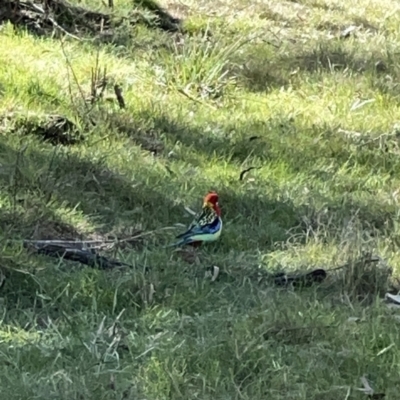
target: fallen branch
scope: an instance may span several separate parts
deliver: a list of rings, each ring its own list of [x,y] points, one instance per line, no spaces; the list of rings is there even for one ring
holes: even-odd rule
[[[279,286],[290,286],[288,285],[299,287],[308,287],[316,283],[322,283],[327,276],[327,272],[323,269],[316,269],[310,272],[288,275],[284,273],[279,273],[274,276],[274,283]]]
[[[44,241],[24,241],[24,247],[34,249],[39,254],[46,255],[57,258],[61,258],[72,261],[76,261],[94,268],[107,269],[111,269],[121,267],[132,267],[131,265],[115,260],[111,260],[94,252],[93,249],[78,248],[77,246],[72,247],[72,243],[65,244],[60,241],[57,244],[53,243],[43,243]]]
[[[40,7],[36,4],[34,3],[29,4],[37,11],[42,15],[47,18],[48,21],[52,24],[54,28],[59,29],[61,32],[70,37],[77,40],[81,40],[81,39],[74,35],[70,33],[62,27]]]

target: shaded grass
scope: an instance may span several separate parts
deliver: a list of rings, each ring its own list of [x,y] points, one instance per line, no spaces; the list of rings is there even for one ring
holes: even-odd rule
[[[399,220],[398,205],[399,167],[397,65],[396,60],[399,26],[394,2],[360,2],[357,10],[345,1],[268,2],[190,2],[164,2],[166,9],[184,20],[187,34],[170,34],[138,26],[116,33],[112,43],[42,40],[3,25],[0,35],[0,113],[60,113],[76,123],[86,140],[72,146],[52,145],[25,131],[11,131],[10,125],[0,120],[0,235],[2,240],[1,269],[6,278],[0,293],[3,313],[0,329],[0,385],[6,398],[203,399],[300,399],[361,398],[359,378],[365,374],[375,389],[393,400],[398,395],[398,315],[379,299],[388,288],[386,276],[380,265],[356,263],[365,251],[381,255],[398,275]],[[120,250],[113,254],[134,266],[130,269],[110,271],[90,270],[76,264],[28,254],[20,245],[23,238],[87,238],[122,237],[191,221],[183,206],[198,209],[203,193],[210,189],[219,191],[225,227],[220,241],[202,249],[194,265],[162,247],[174,237],[166,230],[143,238],[139,246]],[[321,287],[295,291],[272,287],[263,278],[270,271],[336,267],[348,262],[347,269],[334,271]],[[106,67],[110,87],[91,111],[83,99],[90,94],[91,74],[98,58],[100,68]],[[119,111],[111,89],[116,82],[122,86],[127,108]],[[212,283],[204,278],[205,269],[213,265],[220,266],[221,278]],[[360,28],[346,40],[334,35],[352,23]],[[131,4],[122,0],[115,11],[123,14]],[[242,170],[256,166],[239,181]]]

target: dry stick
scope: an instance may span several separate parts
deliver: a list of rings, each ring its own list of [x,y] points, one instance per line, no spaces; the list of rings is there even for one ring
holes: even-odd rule
[[[123,109],[126,107],[125,101],[122,95],[122,91],[121,87],[117,84],[115,84],[114,87],[114,91],[120,108]]]
[[[263,36],[266,34],[262,33],[257,35],[256,35],[247,39],[243,41],[239,44],[238,49],[256,39],[263,38]],[[265,39],[263,39],[263,41],[275,47],[276,48],[280,48],[281,44],[281,43],[278,45],[268,41]],[[269,30],[271,33],[277,37],[273,32]]]
[[[61,48],[66,61],[67,65],[71,71],[72,74],[79,91],[85,107],[87,111],[87,114],[89,114],[91,110],[90,109],[86,103],[85,97],[82,89],[80,85],[74,70],[66,52],[64,46],[64,42],[65,41],[61,40]],[[71,87],[70,82],[69,83],[69,92],[71,97],[71,101],[74,106],[75,106],[73,99]],[[89,115],[89,120],[94,127],[96,124]]]
[[[185,96],[191,100],[200,104],[207,106],[212,109],[215,110],[217,110],[217,107],[212,106],[212,105],[202,101],[192,96],[183,89],[179,89],[181,88],[175,90],[177,90],[177,91]]]
[[[68,86],[68,91],[70,98],[71,103],[73,106],[76,111],[77,109],[77,107],[74,100],[74,95],[73,97],[72,91],[71,78],[69,68],[67,68],[67,72]]]
[[[67,65],[71,71],[75,82],[81,95],[83,101],[87,109],[88,109],[87,105],[86,104],[85,97],[82,89],[80,85],[74,70],[70,61],[67,54],[66,53],[63,40],[61,40],[61,48],[66,61]]]
[[[104,94],[108,81],[107,76],[107,67],[105,66],[103,70],[103,75],[101,81],[101,87],[99,95],[99,98],[102,98]]]
[[[265,334],[275,334],[285,332],[301,331],[317,329],[328,329],[336,327],[335,325],[321,325],[319,326],[301,326],[297,327],[283,328],[280,329],[272,328],[263,333]]]
[[[149,231],[143,232],[139,234],[126,238],[118,240],[85,240],[81,241],[65,240],[24,240],[23,243],[30,244],[68,244],[75,245],[82,244],[80,245],[90,244],[111,244],[128,242],[146,236],[163,231],[177,229],[174,227],[168,226],[170,227],[165,227]],[[19,240],[12,240],[12,242],[19,242]]]
[[[97,51],[96,56],[96,60],[94,69],[92,66],[91,71],[91,96],[90,101],[93,106],[96,101],[97,95],[97,89],[96,84],[97,86],[98,70],[98,63],[99,51]]]
[[[90,101],[93,106],[95,102],[96,101],[97,93],[96,83],[97,79],[97,68],[93,68],[92,66],[91,71],[91,94]]]
[[[118,241],[121,242],[125,242],[140,238],[144,236],[147,236],[151,234],[167,230],[173,230],[177,228],[173,227],[164,227],[162,228],[157,229],[150,231],[144,232],[140,234],[124,239]]]
[[[93,107],[89,110],[92,111],[97,101],[102,98],[107,85],[107,69],[105,66],[103,70],[103,75],[101,75],[99,64],[99,56],[100,50],[98,49],[96,56],[95,67],[91,69],[91,97],[90,101],[92,106]],[[100,89],[99,94],[96,90]]]
[[[117,260],[111,260],[92,251],[96,247],[84,248],[85,242],[81,242],[48,240],[23,240],[23,246],[28,249],[30,244],[39,254],[43,254],[55,257],[61,257],[72,261],[76,261],[91,266],[99,265],[103,269],[128,266],[131,267],[131,265]],[[151,234],[155,232],[169,229],[173,229],[173,227],[165,227],[155,230],[146,232],[118,241],[109,241],[115,245],[119,242],[124,242],[142,237]],[[99,243],[99,241],[90,241],[92,242]],[[10,240],[13,242],[17,242],[17,240]],[[86,244],[91,243],[88,240]]]
[[[57,146],[55,146],[55,147],[50,160],[46,176],[44,184],[44,186],[47,186],[48,183],[50,178],[50,173],[54,162],[56,158],[57,152],[59,148],[58,144]],[[46,197],[46,203],[47,205],[50,201],[53,194],[53,191],[49,191],[49,193]]]
[[[17,204],[18,182],[18,176],[20,173],[20,162],[28,146],[29,145],[25,144],[18,150],[14,168],[14,173],[11,178],[12,178],[12,207],[13,213],[15,216]]]
[[[361,261],[364,261],[366,263],[375,263],[381,261],[379,256],[373,256],[376,258],[372,258],[372,257],[368,259],[366,258]],[[326,270],[329,272],[338,270],[347,268],[351,266],[351,263],[346,263],[346,264],[333,268]],[[358,261],[360,261],[359,259]]]
[[[239,179],[241,182],[244,178],[245,174],[249,172],[254,169],[259,169],[259,167],[250,167],[244,170],[240,173]]]

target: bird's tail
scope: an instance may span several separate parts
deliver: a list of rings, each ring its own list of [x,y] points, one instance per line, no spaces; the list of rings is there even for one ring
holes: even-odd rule
[[[180,244],[179,242],[176,242],[171,244],[161,247],[165,249],[168,248],[178,247]]]

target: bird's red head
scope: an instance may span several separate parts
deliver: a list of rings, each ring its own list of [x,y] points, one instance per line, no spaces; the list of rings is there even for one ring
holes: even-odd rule
[[[210,192],[204,197],[204,205],[210,205],[215,211],[218,216],[222,215],[221,214],[221,210],[220,210],[218,202],[219,200],[218,194],[214,191]]]

